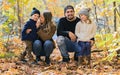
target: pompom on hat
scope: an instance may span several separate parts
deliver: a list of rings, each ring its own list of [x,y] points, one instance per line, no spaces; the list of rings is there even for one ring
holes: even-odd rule
[[[83,14],[84,15],[88,16],[89,18],[89,13],[91,9],[89,8],[84,8],[80,10],[79,15]]]
[[[34,7],[31,13],[31,16],[35,14],[39,14],[40,16],[40,11]]]

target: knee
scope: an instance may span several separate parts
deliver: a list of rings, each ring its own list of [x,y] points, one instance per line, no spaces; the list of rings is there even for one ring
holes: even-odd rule
[[[42,45],[41,41],[40,40],[36,40],[33,44],[33,46],[37,46],[37,47]]]
[[[65,40],[65,37],[63,36],[58,36],[57,40],[56,41],[57,45],[59,46],[63,44],[64,44]]]
[[[51,40],[47,40],[46,42],[45,40],[44,46],[53,46],[53,42]]]

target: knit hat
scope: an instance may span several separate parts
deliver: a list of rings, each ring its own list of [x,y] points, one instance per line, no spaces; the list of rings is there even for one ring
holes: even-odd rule
[[[89,17],[89,13],[91,9],[89,8],[84,8],[80,10],[79,15],[83,14]]]
[[[71,5],[67,5],[64,9],[64,13],[65,13],[67,9],[73,9],[74,12],[74,7]]]
[[[40,16],[40,11],[34,7],[31,13],[31,16],[35,14],[39,14]]]

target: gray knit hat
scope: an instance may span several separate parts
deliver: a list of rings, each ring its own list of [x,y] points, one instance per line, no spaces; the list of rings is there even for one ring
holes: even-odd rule
[[[80,10],[79,15],[83,14],[89,17],[89,11],[92,9],[88,8],[84,8]]]

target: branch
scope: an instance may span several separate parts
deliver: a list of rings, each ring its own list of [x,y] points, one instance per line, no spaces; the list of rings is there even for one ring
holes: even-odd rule
[[[117,9],[116,7],[115,9],[117,12],[120,17],[120,14],[118,10]]]
[[[105,50],[94,50],[90,52],[92,53],[97,52],[101,52]]]

